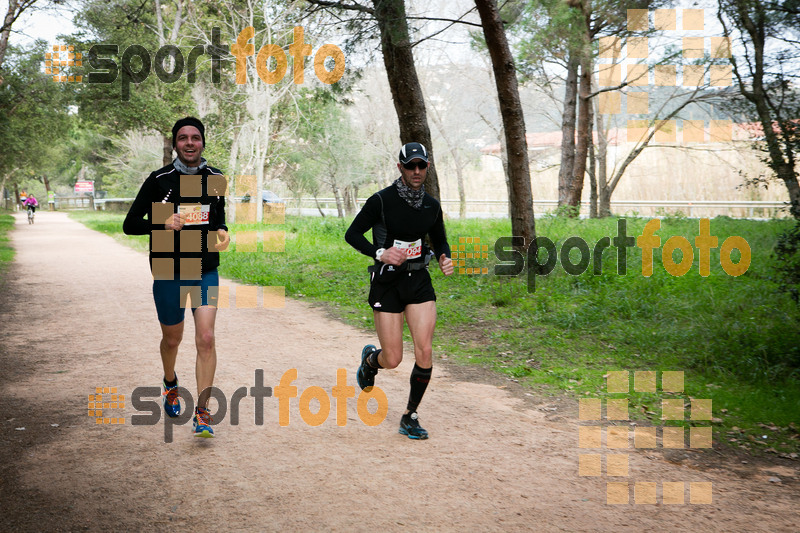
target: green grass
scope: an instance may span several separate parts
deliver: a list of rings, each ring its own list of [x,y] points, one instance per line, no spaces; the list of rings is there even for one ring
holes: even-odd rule
[[[70,211],[68,216],[82,223],[93,230],[101,232],[113,237],[117,241],[139,251],[147,252],[149,244],[148,235],[142,235],[130,236],[122,233],[122,223],[125,217],[125,213],[111,213],[92,211]]]
[[[778,234],[792,226],[790,221],[754,222],[719,217],[711,220],[711,233],[720,240],[710,254],[711,275],[700,277],[697,248],[690,271],[681,277],[671,276],[664,268],[660,248],[653,251],[653,276],[643,277],[640,247],[627,250],[627,274],[617,274],[616,247],[602,253],[602,273],[594,275],[592,261],[583,275],[568,275],[559,263],[548,276],[538,276],[529,293],[527,276],[495,277],[494,241],[511,233],[508,221],[486,220],[447,221],[450,244],[477,237],[488,246],[488,259],[466,259],[466,268],[487,267],[490,275],[457,275],[446,278],[432,269],[439,315],[434,352],[460,362],[486,366],[544,394],[568,394],[577,397],[622,397],[605,393],[604,375],[611,370],[682,370],[686,373],[684,398],[712,398],[717,439],[756,451],[773,448],[779,452],[796,452],[800,446],[796,427],[800,424],[800,312],[789,296],[779,291],[772,252]],[[342,238],[350,220],[288,217],[284,225],[231,226],[232,233],[257,230],[284,231],[285,253],[237,253],[234,247],[223,255],[220,274],[251,284],[285,286],[287,296],[308,299],[326,306],[331,313],[353,326],[372,329],[372,317],[366,302],[369,260],[348,246]],[[537,221],[537,233],[554,241],[557,251],[568,237],[581,236],[592,250],[600,238],[617,236],[617,219],[581,220],[547,217]],[[719,246],[730,236],[742,236],[749,244],[752,254],[749,270],[739,278],[726,274],[720,265]],[[656,234],[661,237],[661,248],[671,236],[684,236],[692,245],[699,232],[698,220],[665,218]],[[631,417],[658,420],[661,397],[655,393],[630,393]],[[80,214],[75,217],[89,226],[116,236],[120,232],[122,215]],[[628,236],[640,236],[647,219],[626,219]],[[146,238],[136,238],[136,245],[146,247]],[[577,262],[578,251],[573,251],[572,260]]]
[[[3,212],[0,216],[0,274],[3,274],[13,260],[15,253],[14,249],[10,245],[10,239],[9,234],[14,225],[14,218],[9,214]]]

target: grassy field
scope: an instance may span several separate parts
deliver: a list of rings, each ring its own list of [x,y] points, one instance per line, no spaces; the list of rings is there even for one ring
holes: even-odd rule
[[[11,248],[8,235],[14,224],[14,219],[9,213],[0,212],[0,275],[2,275],[14,257],[14,250]]]
[[[719,241],[710,254],[710,276],[700,276],[698,250],[687,274],[673,277],[664,267],[660,248],[653,250],[653,276],[642,275],[642,249],[632,246],[627,252],[627,273],[618,273],[616,247],[602,253],[602,273],[593,272],[593,260],[582,275],[569,275],[559,261],[549,275],[537,277],[533,286],[524,273],[517,276],[494,276],[494,241],[511,233],[508,220],[455,220],[447,222],[449,242],[473,250],[477,238],[489,257],[466,258],[464,268],[488,268],[488,274],[444,276],[432,270],[439,314],[434,353],[462,363],[483,365],[543,394],[566,394],[576,397],[629,398],[631,417],[660,424],[661,398],[712,398],[716,441],[760,453],[797,453],[800,443],[800,309],[786,294],[779,292],[772,252],[778,234],[790,227],[791,221],[755,222],[719,217],[711,220],[710,231]],[[269,230],[285,232],[284,253],[237,253],[235,246],[223,256],[220,274],[249,284],[285,286],[287,296],[322,303],[338,318],[357,327],[372,329],[372,315],[366,304],[368,259],[349,247],[342,238],[350,220],[288,217],[283,225],[232,226],[232,233]],[[558,251],[569,237],[582,237],[591,252],[603,237],[617,237],[618,219],[578,220],[548,217],[537,220],[537,234],[553,240]],[[684,393],[634,392],[632,371],[668,371],[684,371]],[[734,278],[722,269],[719,248],[732,235],[746,239],[753,254],[746,274]],[[77,213],[76,219],[143,250],[147,247],[146,237],[120,237],[122,215]],[[691,244],[699,233],[698,220],[666,217],[655,234],[661,237],[661,248],[671,236],[684,236]],[[631,394],[606,393],[604,375],[613,370],[631,370]],[[647,219],[625,218],[628,236],[640,236]],[[688,406],[685,421],[665,424],[708,425],[707,421],[689,422]],[[573,250],[568,260],[579,263],[579,251]],[[742,258],[735,249],[730,258],[735,263]],[[680,263],[679,250],[672,257]]]

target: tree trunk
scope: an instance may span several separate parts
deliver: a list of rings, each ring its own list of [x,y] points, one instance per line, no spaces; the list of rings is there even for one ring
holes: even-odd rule
[[[451,151],[454,161],[456,174],[459,199],[459,218],[463,219],[466,218],[466,200],[464,183],[463,168],[457,149]]]
[[[4,178],[3,179],[1,183],[0,181],[0,199],[2,202],[2,206],[4,209],[8,209],[7,203],[6,200],[6,190],[5,186],[7,182],[8,178],[8,174],[7,174],[2,177]]]
[[[783,180],[789,193],[790,201],[790,212],[794,217],[796,219],[800,220],[800,185],[798,182],[797,176],[791,167],[787,165],[782,165],[778,173],[778,177]]]
[[[236,177],[238,174],[238,165],[239,147],[241,131],[240,122],[240,113],[237,112],[234,124],[236,126],[232,130],[232,143],[229,155],[227,182],[227,188],[226,207],[227,211],[226,215],[231,224],[236,222],[235,214],[236,210],[235,205],[235,197],[232,191],[235,186]]]
[[[315,204],[319,212],[321,217],[324,218],[326,216],[320,204],[316,192],[313,196],[314,200],[315,200]]]
[[[612,192],[613,192],[608,185],[608,184],[601,181],[600,183],[599,196],[599,216],[602,218],[606,217],[611,216],[610,204],[610,200]]]
[[[351,212],[351,199],[350,186],[348,185],[344,187],[343,196],[343,200],[344,214],[348,216]]]
[[[603,123],[603,115],[598,112],[595,115],[596,129],[598,133],[597,156],[597,161],[598,169],[597,173],[598,191],[598,216],[602,218],[610,216],[610,195],[607,189],[607,148],[608,142],[605,127]]]
[[[597,170],[597,163],[594,138],[594,123],[596,99],[592,99],[589,104],[588,109],[589,114],[588,139],[589,144],[588,149],[590,163],[588,172],[591,180],[590,199],[590,218],[598,218],[598,201]],[[590,71],[589,84],[590,82],[589,91],[593,92],[593,86],[592,77]]]
[[[173,160],[172,151],[173,153],[172,141],[171,137],[163,133],[162,138],[163,153],[162,160],[163,166],[169,165]]]
[[[11,29],[11,27],[17,14],[18,2],[17,0],[9,0],[8,5],[8,9],[3,22],[2,30],[0,33],[0,68],[2,67],[7,47]],[[2,79],[0,77],[0,83],[2,83]]]
[[[786,138],[782,139],[776,133],[774,129],[776,119],[782,129],[782,118],[778,117],[774,120],[767,102],[767,94],[763,84],[763,63],[757,69],[758,73],[753,80],[753,88],[751,101],[755,104],[756,110],[763,129],[771,167],[776,174],[786,185],[790,200],[790,212],[795,219],[800,219],[800,187],[795,169],[795,159],[791,142],[785,142]],[[756,61],[763,61],[763,50],[764,44],[763,40],[758,43],[761,51]]]
[[[508,164],[509,198],[513,236],[523,237],[525,246],[532,244],[536,236],[533,209],[530,174],[524,118],[518,91],[518,83],[514,61],[508,43],[496,0],[475,0],[482,24],[485,39],[491,58],[497,88],[506,143],[508,148]]]
[[[46,196],[49,200],[49,194],[51,190],[49,181],[48,176],[44,175],[42,177],[44,186],[45,186],[46,192]],[[48,200],[49,210],[54,210],[54,205],[49,203],[49,201]],[[42,202],[40,202],[40,210],[42,207]]]
[[[580,65],[578,52],[570,51],[567,66],[567,75],[565,85],[564,109],[562,115],[561,167],[559,171],[558,186],[558,206],[567,205],[568,194],[570,182],[574,174],[575,156],[575,131],[578,70]]]
[[[590,181],[590,201],[589,214],[590,218],[598,218],[598,196],[597,173],[597,161],[595,156],[595,152],[593,138],[593,134],[590,121],[589,144],[589,160],[590,162],[587,171]]]
[[[377,20],[381,38],[381,48],[394,105],[398,117],[401,143],[421,142],[428,150],[432,150],[432,141],[427,119],[425,103],[415,66],[403,0],[373,0],[374,16]],[[425,191],[435,198],[440,199],[440,190],[435,164],[428,168]]]
[[[232,133],[232,142],[229,157],[227,170],[229,173],[229,189],[232,185],[230,182],[230,176],[236,176],[238,169],[238,164],[239,150],[241,131],[241,114],[238,110],[236,113],[236,118],[233,122]]]
[[[355,205],[353,189],[353,185],[347,185],[344,190],[344,208],[345,214],[349,216],[354,215],[356,210]]]
[[[344,213],[343,204],[339,187],[335,184],[333,184],[332,187],[337,209],[337,216],[340,218],[344,218]]]
[[[575,154],[574,170],[571,182],[568,187],[566,204],[575,208],[569,215],[577,217],[579,214],[586,167],[591,126],[591,101],[589,97],[591,93],[591,82],[592,66],[591,51],[588,33],[589,20],[586,20],[586,33],[584,37],[584,45],[581,56],[581,68],[578,104],[577,139]],[[590,8],[584,7],[585,11]]]
[[[505,180],[506,187],[509,192],[508,213],[509,219],[513,219],[513,206],[510,200],[511,194],[510,192],[512,188],[510,178],[509,164],[507,140],[505,133],[505,128],[501,126],[499,134],[500,144],[500,158]],[[498,109],[500,115],[502,116],[499,101],[498,102]]]

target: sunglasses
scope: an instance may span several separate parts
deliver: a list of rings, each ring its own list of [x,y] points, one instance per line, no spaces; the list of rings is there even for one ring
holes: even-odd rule
[[[413,170],[417,168],[422,169],[426,169],[428,165],[428,163],[423,161],[416,161],[418,162],[413,162],[405,163],[402,165],[405,169],[409,170]]]

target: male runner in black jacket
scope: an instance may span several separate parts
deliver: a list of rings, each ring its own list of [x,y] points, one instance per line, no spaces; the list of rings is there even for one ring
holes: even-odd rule
[[[123,232],[132,235],[150,234],[150,264],[154,279],[153,294],[162,334],[160,349],[164,373],[164,408],[168,416],[177,417],[181,410],[175,366],[178,348],[183,336],[186,295],[191,295],[191,305],[195,323],[197,356],[196,371],[198,398],[193,421],[194,435],[200,437],[213,437],[212,421],[207,408],[216,367],[216,356],[214,332],[219,282],[218,274],[219,252],[226,249],[230,241],[225,223],[225,179],[221,171],[209,166],[201,156],[205,146],[204,125],[195,117],[187,117],[177,121],[172,130],[173,146],[178,156],[171,164],[152,173],[144,182],[123,223]]]
[[[403,354],[402,334],[404,317],[413,338],[416,362],[410,377],[410,393],[406,411],[401,419],[399,432],[413,439],[427,439],[429,434],[419,424],[416,410],[430,380],[432,369],[432,342],[436,321],[436,297],[427,268],[431,256],[436,257],[443,273],[448,276],[454,271],[446,236],[441,207],[437,200],[425,192],[424,187],[429,161],[428,151],[421,143],[411,142],[402,147],[397,165],[401,175],[392,185],[378,192],[367,200],[346,233],[345,240],[362,253],[375,260],[371,273],[369,301],[374,313],[375,326],[381,349],[369,344],[362,349],[361,364],[357,373],[358,384],[362,389],[374,386],[374,378],[380,368],[396,368],[401,361]],[[368,229],[373,229],[373,243],[369,242],[363,235]],[[434,249],[430,250],[424,239],[429,235]]]

